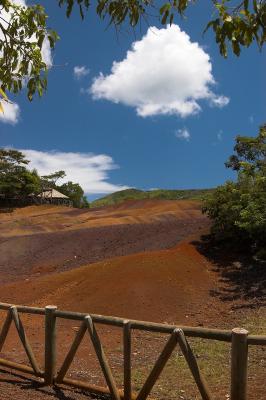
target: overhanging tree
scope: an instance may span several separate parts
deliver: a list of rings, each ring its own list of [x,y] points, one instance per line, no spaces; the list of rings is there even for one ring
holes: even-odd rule
[[[55,31],[47,27],[47,15],[44,8],[40,5],[30,5],[26,7],[16,4],[10,0],[0,0],[0,89],[0,99],[7,101],[6,92],[16,93],[22,90],[24,81],[26,82],[27,92],[30,101],[37,92],[40,97],[46,89],[48,65],[44,61],[42,55],[42,48],[44,40],[48,40],[52,50],[59,37]],[[212,28],[222,56],[226,57],[228,45],[231,45],[234,54],[239,55],[242,47],[248,47],[255,41],[261,49],[266,40],[266,0],[246,0],[242,1],[226,0],[208,0],[213,8],[215,17],[209,21],[205,30]],[[115,26],[118,30],[124,23],[135,27],[143,20],[148,21],[151,10],[163,25],[174,22],[176,15],[183,17],[188,7],[198,4],[200,0],[174,0],[157,3],[151,0],[97,0],[95,6],[91,4],[89,0],[54,0],[58,5],[65,8],[67,17],[70,17],[74,8],[78,7],[82,20],[87,11],[93,12],[102,20],[107,20],[109,24]]]
[[[31,100],[36,91],[41,96],[47,85],[47,74],[48,68],[43,59],[41,52],[44,40],[48,40],[51,48],[53,48],[58,36],[55,31],[48,29],[46,22],[47,18],[44,8],[40,5],[34,5],[25,7],[8,0],[0,0],[0,81],[1,87],[4,92],[8,91],[14,93],[19,92],[23,87],[23,83],[26,83],[28,98]],[[7,100],[1,91],[0,94]]]

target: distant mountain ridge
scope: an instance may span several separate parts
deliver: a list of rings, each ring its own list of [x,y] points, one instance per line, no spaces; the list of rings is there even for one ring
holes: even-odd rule
[[[137,200],[150,199],[173,200],[179,200],[183,199],[188,200],[202,200],[203,197],[215,189],[196,189],[176,190],[158,189],[146,191],[141,190],[132,188],[133,189],[127,189],[110,194],[94,201],[90,203],[91,207],[99,207],[119,204],[127,200]]]

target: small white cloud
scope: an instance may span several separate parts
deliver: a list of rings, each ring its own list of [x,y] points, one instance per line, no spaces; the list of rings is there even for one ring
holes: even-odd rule
[[[90,72],[90,69],[85,67],[86,66],[75,66],[73,71],[75,78],[80,79],[83,77],[87,76]]]
[[[224,96],[215,96],[213,93],[213,95],[210,99],[210,103],[211,105],[219,108],[223,108],[225,106],[229,104],[230,100],[228,97]]]
[[[252,125],[254,122],[254,117],[255,116],[251,115],[249,117],[249,121]]]
[[[41,151],[26,149],[28,150],[21,150],[30,162],[29,167],[37,169],[40,175],[46,175],[59,170],[64,170],[66,173],[66,178],[60,181],[60,183],[72,181],[80,184],[86,194],[99,194],[110,193],[128,188],[128,186],[118,185],[108,182],[108,172],[118,167],[110,156],[103,154],[96,155],[91,153],[81,153],[52,151]]]
[[[216,83],[212,73],[212,65],[208,54],[196,42],[192,42],[189,36],[176,25],[160,29],[151,26],[142,39],[134,43],[122,61],[113,63],[110,74],[105,76],[101,73],[94,80],[92,85],[87,91],[92,94],[94,99],[104,99],[136,108],[137,114],[143,117],[158,115],[176,115],[184,117],[198,113],[201,109],[199,100],[208,100],[213,106],[222,107],[229,103],[229,99],[224,96],[219,96],[213,93],[210,87]]]
[[[8,103],[4,101],[2,101],[2,105],[4,110],[4,113],[0,112],[0,122],[6,123],[14,125],[18,123],[19,119],[20,111],[18,104],[14,103]]]
[[[222,141],[223,137],[223,132],[224,131],[220,130],[217,135],[217,137],[218,141]]]
[[[179,139],[183,139],[184,140],[189,141],[191,136],[190,133],[187,128],[182,128],[184,129],[177,129],[179,130],[175,132],[175,136]]]

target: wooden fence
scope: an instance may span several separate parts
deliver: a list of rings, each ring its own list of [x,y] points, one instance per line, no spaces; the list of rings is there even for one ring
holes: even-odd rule
[[[214,398],[199,368],[197,361],[186,338],[194,337],[231,343],[231,400],[247,400],[247,381],[248,349],[249,345],[266,345],[266,336],[258,335],[249,335],[247,330],[240,328],[236,328],[231,331],[197,327],[177,326],[133,320],[127,320],[120,318],[91,314],[62,311],[58,310],[56,306],[48,306],[44,308],[40,308],[0,303],[0,310],[6,310],[6,317],[0,332],[0,352],[1,352],[9,331],[12,321],[13,321],[30,363],[31,367],[0,358],[0,365],[37,376],[43,379],[45,385],[64,384],[88,390],[97,394],[109,394],[114,400],[146,400],[176,346],[179,345],[203,400],[210,400]],[[138,394],[132,392],[131,375],[131,330],[140,330],[168,334],[169,338],[144,384]],[[108,387],[99,387],[80,381],[65,377],[86,332],[88,332]],[[123,328],[123,365],[124,375],[123,390],[118,389],[114,379],[95,326],[96,323]],[[20,318],[20,313],[43,315],[45,319],[45,355],[44,372],[38,365]],[[56,370],[56,319],[69,319],[81,322],[79,329],[61,367]]]

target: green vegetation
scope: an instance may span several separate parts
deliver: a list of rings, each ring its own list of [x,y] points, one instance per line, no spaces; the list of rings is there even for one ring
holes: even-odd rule
[[[26,82],[28,98],[32,100],[33,96],[36,92],[41,96],[47,85],[47,75],[48,67],[44,61],[41,52],[44,41],[48,40],[51,48],[54,48],[55,42],[59,38],[56,32],[47,28],[47,16],[44,9],[41,5],[33,5],[26,7],[9,0],[0,0],[1,9],[0,14],[0,76],[1,88],[5,91],[16,93],[22,90]],[[27,76],[27,81],[24,80]]]
[[[148,191],[144,191],[136,189],[127,189],[125,190],[119,191],[96,200],[91,203],[91,207],[99,207],[119,204],[125,201],[130,200],[154,199],[169,200],[179,200],[183,199],[192,200],[201,200],[208,193],[213,191],[213,189],[200,189],[178,190],[171,190],[157,189]]]
[[[51,48],[54,48],[56,42],[59,38],[56,32],[47,27],[47,16],[44,8],[40,5],[33,5],[25,6],[16,4],[9,0],[0,0],[0,86],[3,90],[0,95],[4,101],[8,101],[4,91],[16,93],[22,90],[25,77],[27,77],[27,94],[30,101],[37,92],[41,97],[47,86],[47,77],[48,65],[44,62],[41,52],[44,41],[48,40]],[[211,28],[214,33],[216,42],[222,56],[226,57],[228,45],[230,45],[234,54],[239,55],[242,47],[248,47],[255,41],[261,49],[266,40],[266,0],[248,0],[236,2],[232,0],[216,0],[210,1],[210,5],[213,9],[212,18],[206,26],[205,31]],[[187,9],[198,1],[178,0],[163,2],[159,7],[149,0],[97,0],[95,7],[91,8],[101,20],[106,20],[118,30],[125,23],[134,27],[141,24],[142,19],[146,23],[152,13],[160,19],[162,25],[173,24],[176,15],[183,17]],[[66,7],[66,14],[69,18],[74,8],[78,7],[82,20],[86,11],[90,10],[90,0],[56,0],[60,7]],[[3,106],[0,102],[0,111]]]
[[[37,195],[43,191],[54,188],[55,189],[69,197],[72,202],[74,207],[89,207],[89,203],[84,195],[84,191],[78,183],[68,182],[61,185],[57,184],[58,179],[65,178],[66,175],[64,171],[58,171],[46,176],[40,176],[36,170],[29,170],[27,167],[30,161],[26,159],[24,154],[16,150],[0,149],[0,194],[2,198],[16,199],[21,200],[22,204],[26,200],[29,195]]]
[[[212,233],[215,239],[224,242],[240,244],[254,253],[260,258],[266,259],[266,124],[261,126],[257,137],[253,137],[237,136],[234,149],[236,154],[232,155],[226,164],[227,167],[237,171],[237,182],[228,181],[225,185],[220,186],[205,200],[203,210],[213,221]]]
[[[74,207],[81,208],[89,207],[89,204],[87,200],[86,196],[84,196],[84,192],[80,185],[78,183],[74,183],[70,181],[61,185],[59,188],[60,191],[71,199],[72,202]]]
[[[27,165],[29,162],[22,153],[16,150],[10,150],[0,149],[0,194],[9,197],[19,197],[24,198],[32,193],[37,193],[41,191],[41,182],[36,170],[30,171],[27,169]]]
[[[199,367],[211,390],[217,394],[217,398],[225,398],[229,384],[230,358],[230,347],[227,343],[200,339],[188,338],[188,341],[197,359]],[[177,346],[165,367],[159,379],[155,385],[151,393],[151,397],[161,399],[167,399],[171,400],[178,399],[187,399],[200,400],[201,396],[194,381],[186,361],[179,347]],[[149,362],[152,356],[145,354],[146,356],[142,363],[133,368],[132,377],[134,391],[139,391],[147,377],[148,371],[151,371],[154,363]],[[159,351],[153,348],[153,353],[160,355]]]

